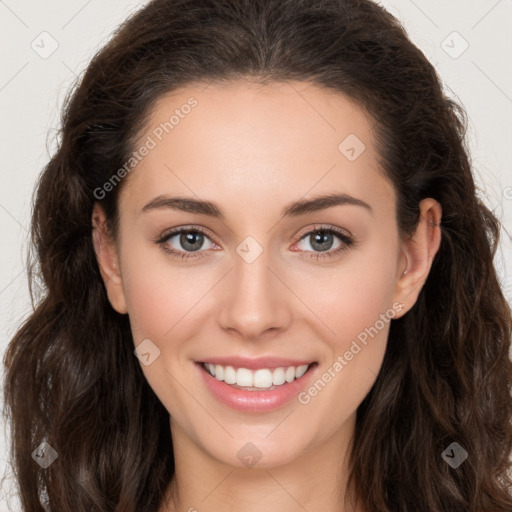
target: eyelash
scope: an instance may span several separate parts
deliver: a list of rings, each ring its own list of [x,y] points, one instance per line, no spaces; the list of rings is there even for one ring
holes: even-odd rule
[[[342,243],[338,248],[333,250],[320,252],[304,251],[308,253],[314,252],[306,257],[316,260],[316,261],[330,259],[354,246],[356,242],[354,238],[337,228],[322,226],[318,227],[315,225],[314,229],[307,232],[300,237],[297,243],[301,241],[305,238],[315,233],[321,232],[336,235]],[[197,227],[181,227],[164,234],[155,241],[156,244],[161,245],[163,250],[168,254],[175,258],[179,258],[183,260],[201,258],[204,256],[192,255],[194,252],[178,251],[168,247],[167,242],[174,236],[183,233],[187,233],[202,234],[211,240],[211,238],[204,229]],[[203,254],[206,251],[196,251]]]

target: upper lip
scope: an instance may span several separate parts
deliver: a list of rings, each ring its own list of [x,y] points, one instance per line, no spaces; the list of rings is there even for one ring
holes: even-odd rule
[[[273,368],[308,365],[312,364],[315,361],[307,360],[298,360],[294,359],[266,356],[264,357],[255,358],[239,357],[214,357],[202,359],[203,360],[197,362],[214,364],[218,364],[224,366],[231,366],[235,368],[260,369],[265,368]]]

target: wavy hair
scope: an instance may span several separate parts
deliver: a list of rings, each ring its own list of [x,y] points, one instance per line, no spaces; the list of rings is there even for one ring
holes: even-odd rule
[[[148,384],[136,357],[127,315],[118,315],[109,303],[93,249],[91,215],[96,200],[104,207],[113,236],[117,234],[117,200],[122,183],[99,200],[94,194],[128,159],[156,101],[171,90],[193,84],[249,79],[261,83],[290,80],[306,81],[349,96],[374,119],[381,167],[397,192],[397,224],[403,237],[413,234],[419,219],[418,202],[430,196],[442,204],[441,245],[416,304],[404,317],[392,321],[383,365],[374,385],[358,409],[349,483],[359,503],[367,512],[511,512],[512,413],[511,310],[503,295],[493,262],[501,225],[477,194],[465,139],[467,121],[464,109],[445,94],[439,76],[421,51],[413,45],[399,21],[371,0],[153,0],[128,18],[95,56],[69,95],[63,109],[58,148],[40,176],[34,200],[31,232],[33,253],[29,263],[30,281],[41,279],[45,290],[33,303],[33,311],[10,342],[5,357],[5,411],[12,433],[11,457],[24,511],[122,512],[157,512],[175,469],[168,413]],[[31,453],[44,440],[59,453],[54,463],[45,470],[33,461]],[[467,451],[468,458],[455,470],[440,455],[454,441]]]

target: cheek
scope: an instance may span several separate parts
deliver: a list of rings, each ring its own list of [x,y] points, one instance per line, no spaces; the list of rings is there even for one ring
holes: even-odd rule
[[[395,286],[397,245],[378,240],[349,256],[337,266],[315,272],[314,277],[294,281],[294,288],[311,309],[317,318],[321,319],[332,335],[335,344],[341,348],[361,332],[374,325],[376,321],[392,307]]]
[[[176,267],[157,251],[133,247],[133,250],[126,250],[126,255],[123,259],[123,280],[129,315],[131,329],[135,347],[148,338],[161,352],[149,365],[141,365],[143,371],[149,384],[166,408],[179,418],[190,405],[186,394],[184,395],[179,383],[182,379],[178,377],[184,364],[188,364],[186,350],[197,329],[198,323],[193,317],[196,312],[194,308],[212,286],[203,271]]]
[[[208,280],[204,270],[196,266],[194,270],[172,264],[160,249],[136,246],[130,247],[125,247],[125,256],[122,260],[123,282],[133,336],[136,344],[146,338],[154,339],[156,343],[172,336],[173,332],[187,323],[183,321],[197,302],[208,291]]]
[[[324,281],[323,291],[318,293],[308,304],[315,305],[315,313],[329,329],[321,328],[323,334],[320,361],[323,371],[315,382],[299,396],[299,402],[309,408],[310,413],[322,418],[323,435],[328,436],[337,430],[357,408],[371,389],[379,372],[385,354],[390,323],[396,312],[392,307],[392,302],[394,283],[394,268],[393,261],[375,260],[371,263],[363,258],[356,264]]]
[[[390,308],[394,290],[393,269],[378,262],[371,267],[367,266],[360,271],[352,273],[346,280],[346,285],[340,293],[339,301],[344,305],[339,317],[341,322],[345,325],[350,326],[347,333],[353,338],[365,329],[371,326]]]
[[[282,267],[279,272],[284,279],[314,314],[336,333],[343,333],[343,338],[354,336],[357,330],[373,324],[391,305],[394,290],[398,249],[398,240],[392,230],[381,229],[381,233],[369,235],[359,248],[350,249],[336,264],[323,266],[307,262]],[[121,246],[123,284],[135,341],[153,336],[161,340],[186,316],[193,315],[192,309],[214,286],[220,274],[215,264],[201,263],[189,263],[172,260],[159,248],[143,240],[134,241],[132,236],[131,241]]]

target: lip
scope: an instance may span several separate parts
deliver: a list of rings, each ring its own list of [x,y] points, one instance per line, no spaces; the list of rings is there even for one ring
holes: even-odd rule
[[[302,363],[311,365],[305,374],[292,382],[284,384],[273,389],[258,391],[249,391],[235,388],[217,379],[209,374],[203,366],[203,362],[196,362],[195,364],[208,389],[219,402],[233,409],[245,412],[252,412],[256,413],[267,412],[278,409],[297,397],[300,392],[307,387],[309,383],[316,373],[318,365],[316,362],[312,363]],[[295,366],[297,362],[294,361],[287,366]],[[235,359],[222,359],[222,361],[235,361]],[[261,363],[259,359],[257,368],[262,368]],[[213,359],[207,361],[214,364]],[[230,364],[218,362],[217,364]],[[221,359],[216,359],[216,361],[221,361]],[[246,366],[236,366],[239,367],[248,367]],[[278,359],[271,358],[275,361]]]
[[[217,357],[207,358],[196,362],[201,363],[205,363],[218,364],[224,366],[231,366],[237,369],[240,368],[246,368],[251,370],[255,370],[264,368],[273,369],[281,367],[300,366],[314,363],[310,360],[297,360],[268,356],[257,358],[251,358],[241,357]]]

